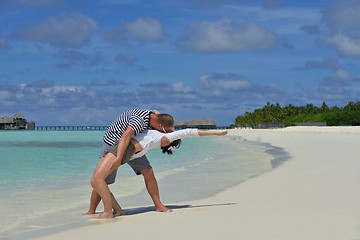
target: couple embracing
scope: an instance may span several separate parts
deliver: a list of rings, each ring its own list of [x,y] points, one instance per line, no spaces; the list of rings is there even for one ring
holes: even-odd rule
[[[114,183],[116,178],[117,170],[122,164],[128,163],[137,175],[142,175],[148,192],[152,199],[157,212],[171,212],[172,210],[168,208],[161,202],[159,192],[157,181],[150,163],[145,154],[149,150],[161,147],[164,153],[172,154],[171,147],[179,147],[182,138],[190,138],[202,136],[217,135],[226,135],[228,131],[218,131],[191,129],[185,129],[174,132],[174,120],[172,116],[168,114],[161,114],[156,111],[145,109],[131,109],[121,114],[108,128],[103,138],[103,142],[100,155],[100,159],[94,171],[91,181],[91,185],[93,189],[90,200],[90,206],[87,214],[95,214],[97,206],[102,199],[104,206],[104,212],[97,217],[101,219],[112,218],[115,216],[124,215],[124,212],[111,192],[108,185]]]

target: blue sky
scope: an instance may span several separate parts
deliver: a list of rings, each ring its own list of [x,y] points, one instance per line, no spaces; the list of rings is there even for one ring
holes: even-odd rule
[[[360,101],[360,0],[335,1],[325,0],[181,0],[71,0],[0,0],[0,115],[11,115],[19,112],[40,125],[107,125],[121,112],[130,108],[150,108],[172,114],[176,120],[214,119],[218,125],[228,125],[234,122],[236,116],[263,106],[268,102],[284,105],[304,105],[310,103],[319,106],[325,101],[329,106],[344,106],[350,101]]]

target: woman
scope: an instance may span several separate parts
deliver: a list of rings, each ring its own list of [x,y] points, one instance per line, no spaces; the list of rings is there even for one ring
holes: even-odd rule
[[[193,138],[203,136],[208,136],[213,135],[222,136],[227,134],[227,131],[202,130],[194,129],[184,129],[182,130],[176,131],[169,133],[163,133],[156,130],[146,130],[139,134],[133,136],[123,156],[121,164],[122,165],[131,160],[141,157],[149,150],[162,146],[163,152],[169,154],[173,153],[168,148],[171,146],[179,147],[180,141],[176,142],[175,141],[185,138]],[[104,212],[97,218],[110,218],[115,217],[112,210],[114,207],[114,212],[117,214],[123,214],[123,211],[111,193],[109,188],[105,180],[110,173],[111,168],[117,155],[117,148],[118,144],[116,144],[105,153],[105,157],[101,158],[95,169],[94,173],[91,180],[91,185],[98,194],[100,195],[104,205]]]

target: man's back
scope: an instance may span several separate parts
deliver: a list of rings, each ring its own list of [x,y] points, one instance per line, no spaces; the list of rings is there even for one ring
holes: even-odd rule
[[[113,145],[119,141],[123,134],[129,126],[132,127],[136,134],[137,134],[149,128],[150,120],[150,115],[151,111],[147,109],[132,109],[122,113],[117,119],[112,122],[105,133],[103,140],[106,144]]]

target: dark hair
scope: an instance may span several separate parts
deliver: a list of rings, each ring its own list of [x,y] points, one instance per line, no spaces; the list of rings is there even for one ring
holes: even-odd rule
[[[181,139],[176,139],[178,140],[175,140],[172,142],[167,146],[161,147],[163,153],[172,154],[173,154],[172,150],[169,148],[174,148],[176,149],[180,147],[181,143]]]
[[[163,125],[165,127],[173,127],[174,125],[174,121],[173,117],[169,114],[158,114],[158,120],[162,126]]]

